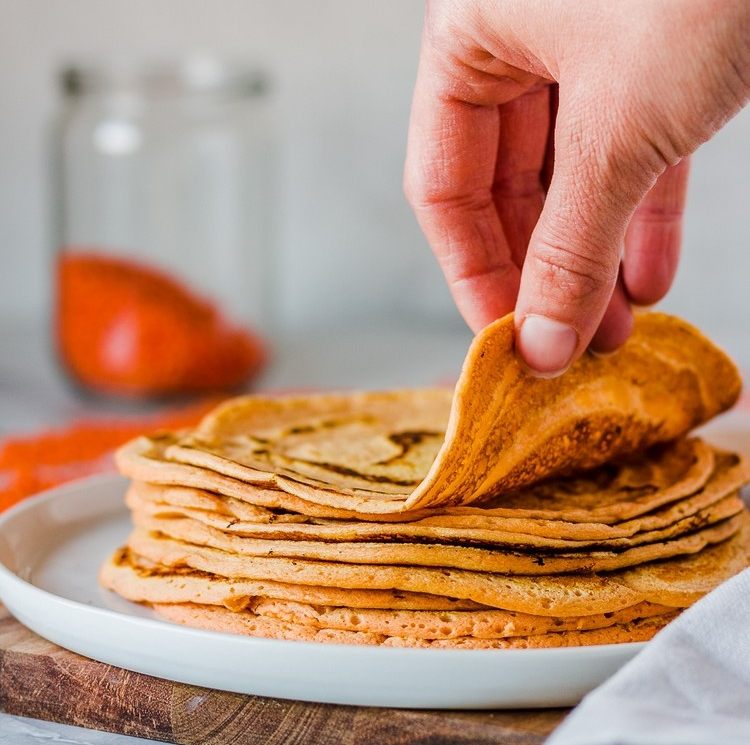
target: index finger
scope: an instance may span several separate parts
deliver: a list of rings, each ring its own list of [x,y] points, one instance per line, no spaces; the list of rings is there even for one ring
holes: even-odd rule
[[[442,269],[458,308],[474,332],[513,309],[521,274],[515,265],[494,204],[492,193],[499,128],[498,106],[461,100],[447,89],[445,74],[423,47],[412,106],[404,181],[406,195]]]

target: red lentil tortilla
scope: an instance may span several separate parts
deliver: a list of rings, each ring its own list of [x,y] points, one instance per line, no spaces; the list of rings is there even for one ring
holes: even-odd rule
[[[621,624],[591,630],[548,632],[534,635],[490,638],[463,637],[429,640],[412,637],[391,636],[370,632],[323,628],[283,621],[249,612],[233,612],[220,607],[191,604],[154,604],[154,609],[159,615],[173,622],[214,631],[288,640],[343,644],[472,649],[512,649],[545,648],[633,642],[648,640],[676,616],[677,612],[653,616]]]
[[[327,561],[243,556],[203,546],[197,546],[136,529],[129,538],[128,545],[133,552],[157,564],[169,567],[186,567],[227,577],[286,582],[293,584],[361,589],[397,590],[472,600],[487,606],[537,615],[574,616],[617,611],[644,601],[678,607],[686,605],[747,566],[750,543],[747,513],[728,520],[734,523],[738,531],[730,538],[690,556],[682,556],[605,574],[522,576],[455,569],[391,565],[361,565]]]
[[[279,398],[244,397],[227,402],[208,415],[197,429],[164,448],[165,458],[208,470],[240,481],[287,492],[303,500],[360,514],[384,514],[473,504],[561,473],[585,470],[657,443],[672,440],[731,406],[740,394],[740,377],[729,358],[689,324],[661,313],[638,314],[630,340],[610,357],[582,356],[563,377],[542,380],[529,375],[513,354],[513,317],[500,319],[478,334],[471,346],[454,393],[442,389]],[[118,458],[127,473],[128,448]]]

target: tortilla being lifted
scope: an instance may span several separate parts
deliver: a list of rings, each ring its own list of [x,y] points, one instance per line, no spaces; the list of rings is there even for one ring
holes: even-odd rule
[[[613,643],[648,639],[686,607],[749,565],[750,517],[738,494],[750,478],[750,462],[686,434],[735,402],[741,383],[731,361],[691,326],[663,314],[644,314],[636,318],[634,334],[622,349],[606,359],[585,356],[558,380],[529,377],[514,357],[512,317],[491,324],[472,344],[454,393],[439,389],[276,398],[244,397],[221,404],[194,430],[138,438],[118,452],[119,469],[132,480],[126,499],[136,529],[101,569],[101,584],[131,600],[146,603],[165,619],[213,630],[284,639],[429,648],[502,649]]]
[[[306,501],[361,514],[387,514],[427,508],[469,505],[554,475],[582,470],[678,437],[731,406],[738,397],[741,379],[729,358],[688,323],[661,313],[637,315],[633,335],[620,350],[606,358],[585,355],[563,376],[550,380],[531,377],[518,362],[513,351],[513,320],[510,315],[488,326],[473,342],[454,393],[442,389],[271,399],[248,397],[231,400],[206,417],[198,428],[163,449],[166,460],[207,470],[247,483],[280,490]],[[122,472],[138,480],[137,463],[149,444],[138,440],[121,450],[118,460]]]

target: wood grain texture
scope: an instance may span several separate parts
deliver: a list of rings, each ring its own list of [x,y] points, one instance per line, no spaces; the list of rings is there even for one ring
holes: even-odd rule
[[[61,648],[31,633],[0,606],[0,709],[9,713],[186,745],[418,745],[490,744],[539,745],[566,714],[564,710],[477,712],[444,712],[350,707],[286,701],[221,692],[162,680],[90,660]]]

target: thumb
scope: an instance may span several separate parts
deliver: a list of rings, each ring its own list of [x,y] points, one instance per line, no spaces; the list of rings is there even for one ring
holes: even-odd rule
[[[533,372],[551,377],[562,373],[587,347],[601,322],[615,289],[626,229],[631,215],[654,181],[659,167],[652,155],[639,158],[636,147],[627,147],[625,133],[618,131],[617,122],[624,120],[592,107],[567,105],[561,98],[556,127],[554,172],[543,211],[532,235],[523,269],[516,309],[517,349],[522,359]],[[629,310],[626,302],[624,319],[629,323]]]

